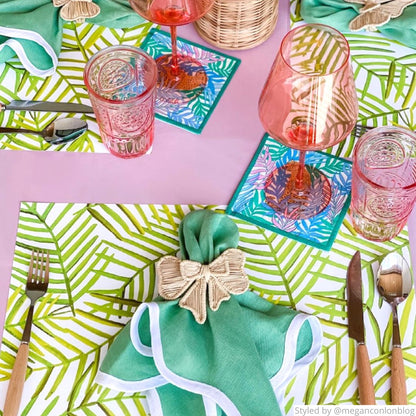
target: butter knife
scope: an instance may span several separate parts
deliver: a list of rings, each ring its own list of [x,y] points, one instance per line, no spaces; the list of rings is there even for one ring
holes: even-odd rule
[[[21,100],[12,100],[8,105],[0,103],[0,111],[11,110],[42,111],[46,112],[50,112],[81,113],[93,113],[92,107],[83,104],[77,103],[53,102],[43,101]]]
[[[359,396],[361,405],[375,405],[375,394],[370,363],[367,349],[365,341],[362,295],[361,257],[358,250],[352,258],[348,267],[347,274],[347,303],[348,331],[349,337],[355,339],[357,343],[356,349],[357,361],[357,371]]]

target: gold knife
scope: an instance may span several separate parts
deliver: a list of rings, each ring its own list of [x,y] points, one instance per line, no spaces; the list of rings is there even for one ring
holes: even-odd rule
[[[357,359],[357,367],[358,385],[360,404],[365,405],[375,405],[375,395],[371,369],[367,348],[365,342],[362,295],[361,257],[358,250],[352,258],[348,267],[347,274],[347,303],[348,331],[349,337],[355,339],[357,343],[356,351]]]

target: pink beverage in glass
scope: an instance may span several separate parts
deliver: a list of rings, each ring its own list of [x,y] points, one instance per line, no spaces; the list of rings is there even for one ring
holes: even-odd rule
[[[355,145],[353,157],[351,214],[354,228],[367,239],[375,241],[384,241],[389,240],[398,235],[405,225],[414,205],[416,198],[416,134],[408,130],[396,127],[380,127],[371,130],[362,136]]]
[[[158,69],[157,96],[158,103],[162,103],[162,105],[177,104],[183,104],[199,96],[204,90],[208,82],[208,76],[203,65],[199,62],[198,57],[194,57],[186,52],[182,53],[178,50],[177,43],[177,37],[176,26],[190,23],[198,19],[208,12],[216,0],[129,0],[131,6],[133,10],[146,19],[157,24],[169,26],[171,35],[171,53],[161,55],[155,58]]]
[[[156,62],[141,49],[130,46],[112,46],[103,49],[93,55],[87,64],[84,71],[84,80],[98,124],[102,140],[107,148],[113,155],[123,158],[131,158],[140,156],[150,152],[154,138],[154,125],[157,72]]]
[[[348,42],[342,34],[331,27],[319,24],[310,24],[293,28],[283,39],[277,56],[259,99],[259,116],[266,131],[275,139],[288,147],[304,151],[325,149],[338,143],[347,137],[355,125],[358,114],[358,105],[353,74],[349,60],[350,52]]]
[[[284,38],[260,96],[258,107],[260,119],[266,131],[272,138],[288,147],[299,150],[299,158],[277,166],[268,179],[265,186],[266,203],[280,215],[296,220],[311,218],[323,211],[330,203],[332,194],[330,180],[316,167],[305,163],[307,150],[320,150],[333,146],[346,138],[355,125],[358,114],[358,104],[353,74],[349,59],[350,53],[348,42],[342,34],[329,26],[318,24],[307,24],[292,29]]]

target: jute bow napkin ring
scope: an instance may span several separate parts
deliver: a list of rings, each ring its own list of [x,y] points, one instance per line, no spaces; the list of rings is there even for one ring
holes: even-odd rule
[[[74,21],[78,23],[83,23],[86,19],[96,17],[100,12],[100,7],[91,0],[53,0],[53,5],[56,7],[61,7],[60,12],[60,16],[63,20],[70,21]]]
[[[300,14],[306,23],[319,23],[328,25],[333,27],[344,33],[359,31],[365,29],[371,31],[377,30],[383,35],[387,37],[398,41],[409,47],[416,48],[416,5],[414,0],[302,0],[300,3]]]
[[[318,318],[265,300],[248,289],[249,281],[244,269],[245,257],[243,251],[237,248],[239,240],[238,226],[226,215],[209,210],[195,210],[186,215],[179,226],[180,257],[164,256],[156,263],[157,285],[160,296],[150,302],[143,302],[135,312],[131,320],[114,339],[99,369],[96,382],[112,389],[127,392],[145,392],[151,416],[225,416],[280,415],[284,412],[280,406],[286,385],[295,374],[315,359],[321,348],[322,333]]]
[[[376,31],[379,27],[384,25],[392,19],[397,18],[402,15],[403,12],[406,7],[416,3],[416,0],[345,0],[345,2],[362,4],[363,5],[359,10],[358,16],[351,20],[348,27],[353,31],[359,31],[363,29],[370,31]]]
[[[207,286],[209,305],[212,311],[217,311],[222,301],[230,299],[231,294],[235,295],[244,293],[249,288],[249,282],[244,269],[244,254],[241,250],[229,248],[208,265],[189,260],[181,260],[173,256],[165,256],[155,265],[158,277],[158,289],[161,297],[168,300],[173,300],[182,296],[178,305],[191,311],[198,323],[203,324],[207,317],[206,308]]]

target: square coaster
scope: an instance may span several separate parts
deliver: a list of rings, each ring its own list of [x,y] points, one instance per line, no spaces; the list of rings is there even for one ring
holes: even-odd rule
[[[323,211],[311,218],[299,220],[288,218],[281,213],[277,212],[266,203],[265,187],[268,179],[276,169],[292,161],[299,161],[299,151],[287,147],[265,134],[251,162],[226,210],[228,214],[235,216],[262,227],[320,249],[330,250],[350,203],[351,179],[352,162],[345,159],[321,152],[306,151],[305,163],[316,168],[328,178],[331,189],[331,199],[328,205]]]
[[[159,119],[190,131],[197,134],[201,134],[202,130],[241,62],[239,59],[202,46],[190,41],[178,37],[177,42],[178,52],[188,56],[193,57],[201,63],[205,70],[207,77],[207,84],[203,91],[195,98],[185,103],[177,104],[156,102],[156,117]],[[171,39],[169,33],[153,28],[146,37],[140,47],[155,59],[161,55],[171,53]]]

